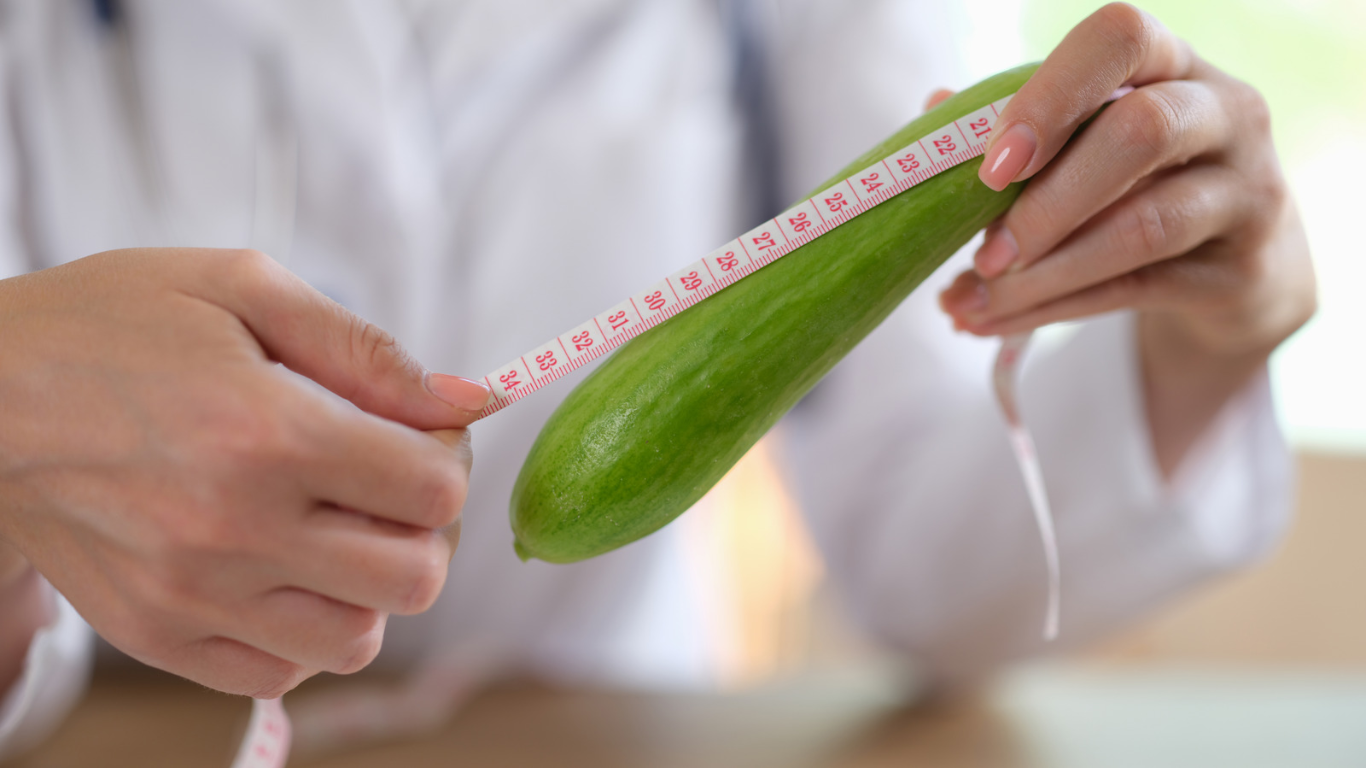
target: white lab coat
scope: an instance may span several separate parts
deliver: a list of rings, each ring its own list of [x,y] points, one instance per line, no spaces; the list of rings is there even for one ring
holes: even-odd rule
[[[123,25],[102,26],[85,0],[12,0],[4,5],[0,156],[0,276],[10,276],[123,246],[180,245],[263,248],[321,290],[395,334],[431,369],[478,376],[715,247],[757,221],[762,208],[790,201],[915,114],[933,87],[965,85],[955,44],[962,21],[954,3],[677,0],[356,0],[126,0]],[[961,253],[847,358],[785,422],[784,452],[833,584],[867,632],[935,677],[962,678],[1039,650],[1044,579],[1038,539],[986,380],[992,343],[954,334],[934,306],[935,291],[966,262]],[[1169,486],[1160,481],[1146,439],[1131,319],[1122,315],[1095,320],[1032,362],[1022,395],[1055,506],[1063,567],[1062,648],[1077,645],[1120,625],[1181,590],[1265,553],[1289,517],[1290,464],[1262,376],[1234,401]],[[462,543],[440,603],[424,617],[392,620],[385,655],[443,654],[596,681],[706,680],[708,646],[687,630],[696,608],[680,597],[668,532],[573,567],[517,561],[505,516],[511,484],[537,429],[582,373],[474,426],[475,461]],[[0,739],[40,735],[72,698],[52,693],[48,707],[27,704],[42,691],[78,691],[82,625],[70,611],[52,639],[35,643],[26,677],[0,711]]]

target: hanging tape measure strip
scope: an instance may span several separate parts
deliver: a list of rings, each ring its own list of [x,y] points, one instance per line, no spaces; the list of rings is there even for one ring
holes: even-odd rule
[[[231,768],[279,768],[285,764],[289,754],[292,732],[291,724],[280,698],[270,699],[253,699],[253,705],[247,728]]]

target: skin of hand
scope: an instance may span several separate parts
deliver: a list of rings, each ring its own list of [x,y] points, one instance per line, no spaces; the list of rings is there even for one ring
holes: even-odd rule
[[[1307,241],[1273,147],[1268,106],[1256,90],[1213,67],[1151,16],[1129,4],[1117,3],[1102,7],[1072,30],[999,116],[981,168],[981,181],[998,191],[1013,181],[1033,179],[1010,210],[989,228],[973,265],[941,294],[940,303],[959,329],[987,337],[1122,309],[1136,309],[1147,419],[1158,466],[1168,478],[1226,401],[1263,368],[1270,353],[1310,318],[1316,307],[1315,279]],[[1066,140],[1123,84],[1136,89],[1113,103],[1069,145]]]
[[[490,397],[484,384],[426,371],[389,336],[318,293],[267,257],[250,250],[141,249],[110,252],[0,282],[0,550],[18,594],[1,598],[7,626],[24,597],[24,559],[52,583],[103,637],[138,660],[222,691],[261,697],[277,697],[317,671],[354,672],[378,653],[387,615],[418,613],[431,605],[442,588],[456,541],[471,460],[467,426]],[[0,658],[0,673],[15,660]]]

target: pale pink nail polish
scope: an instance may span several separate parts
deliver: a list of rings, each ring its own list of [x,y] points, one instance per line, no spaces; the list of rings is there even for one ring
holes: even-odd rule
[[[1001,226],[991,231],[975,255],[974,260],[975,269],[980,276],[987,279],[996,277],[1003,273],[1018,259],[1019,249],[1014,237],[1008,228]]]
[[[978,177],[991,189],[1001,191],[1010,183],[1016,180],[1020,173],[1027,167],[1033,156],[1037,147],[1037,140],[1033,131],[1028,125],[1017,123],[1009,128],[994,145],[984,159]]]
[[[970,296],[964,303],[964,309],[969,316],[976,316],[981,314],[986,308],[988,304],[988,290],[985,284],[979,284],[974,289]]]
[[[438,373],[429,373],[426,378],[427,389],[439,399],[456,408],[469,411],[478,411],[485,407],[492,399],[492,393],[488,386],[482,382],[470,379]]]
[[[986,307],[988,302],[987,290],[984,284],[978,283],[967,290],[955,286],[945,291],[941,296],[941,306],[958,321],[980,314]]]

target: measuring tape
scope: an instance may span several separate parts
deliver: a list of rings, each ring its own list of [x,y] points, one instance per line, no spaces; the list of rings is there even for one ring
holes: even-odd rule
[[[954,166],[983,154],[993,126],[1010,95],[945,125],[862,170],[790,208],[765,223],[549,341],[531,349],[483,377],[494,397],[480,413],[481,418],[500,410],[598,358],[636,336],[876,206]]]
[[[291,743],[292,731],[290,720],[284,709],[280,698],[270,699],[253,699],[253,705],[247,729],[231,768],[282,768],[287,760]]]
[[[984,154],[991,131],[1012,94],[944,125],[860,171],[810,197],[705,256],[484,376],[493,397],[478,418],[489,416],[617,348],[629,340],[878,205],[955,166]],[[1032,440],[1018,413],[1016,394],[1019,364],[1031,334],[1023,333],[1004,338],[993,369],[994,390],[1008,427],[1011,446],[1022,475],[1043,544],[1048,572],[1048,601],[1044,625],[1044,639],[1052,640],[1058,632],[1059,603],[1059,565],[1051,514]],[[288,755],[292,727],[279,699],[256,701],[234,768],[281,768]]]

